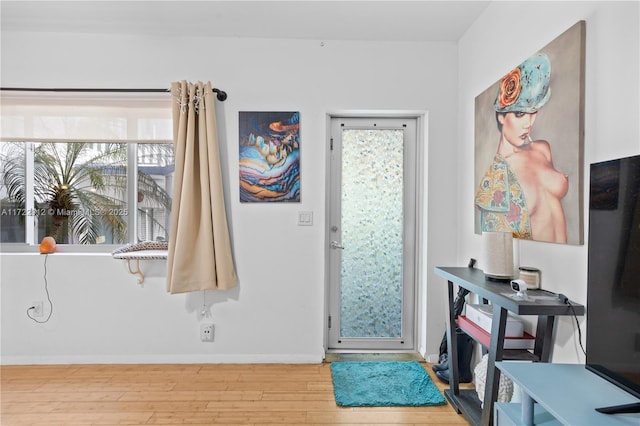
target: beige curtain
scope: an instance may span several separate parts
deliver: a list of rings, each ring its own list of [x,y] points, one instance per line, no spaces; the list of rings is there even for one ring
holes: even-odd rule
[[[210,82],[204,84],[200,82],[194,84],[184,81],[172,83],[171,92],[173,111],[175,159],[175,171],[167,266],[167,292],[180,293],[215,289],[226,290],[237,286],[237,277],[233,260],[225,209],[216,124],[214,94]]]

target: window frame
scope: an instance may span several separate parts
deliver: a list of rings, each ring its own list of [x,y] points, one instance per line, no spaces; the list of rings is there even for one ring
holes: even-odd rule
[[[136,120],[127,121],[126,139],[107,139],[75,138],[63,139],[31,136],[17,137],[3,135],[0,143],[13,142],[25,143],[25,186],[25,212],[34,210],[35,189],[34,147],[37,142],[48,143],[122,143],[127,145],[126,175],[127,191],[124,201],[128,212],[126,220],[126,242],[114,244],[57,244],[58,252],[79,254],[88,253],[107,254],[124,245],[134,243],[138,241],[138,151],[140,144],[173,144],[172,139],[138,139],[138,125]],[[149,117],[138,116],[137,119],[152,118],[171,119],[172,115],[170,99],[170,93],[163,93],[162,98],[157,95],[134,93],[128,94],[118,93],[110,94],[64,93],[59,95],[42,92],[43,105],[48,105],[53,101],[59,101],[69,105],[86,106],[88,102],[94,102],[98,106],[111,106],[116,102],[123,102],[123,107],[144,108],[147,103],[149,109],[160,114],[156,116],[152,113]],[[25,225],[24,242],[0,242],[0,254],[9,253],[38,253],[40,244],[37,240],[37,227]],[[39,95],[32,92],[23,93],[24,99],[20,98],[21,94],[6,94],[2,92],[3,111],[6,104],[20,106],[22,101],[30,106]]]

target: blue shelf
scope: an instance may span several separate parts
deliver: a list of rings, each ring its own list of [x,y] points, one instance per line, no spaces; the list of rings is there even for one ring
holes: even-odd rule
[[[527,408],[525,394],[529,396],[534,409],[534,424],[542,409],[547,413],[545,420],[539,419],[543,425],[552,424],[546,422],[549,415],[562,424],[587,426],[618,425],[640,425],[640,414],[622,414],[610,415],[599,413],[595,409],[599,407],[634,403],[639,402],[637,398],[599,376],[589,371],[581,364],[526,363],[505,361],[495,363],[498,369],[520,386],[523,392],[523,404],[496,404],[496,409],[500,409],[500,416],[510,420],[500,424],[526,424],[522,419],[522,408]]]
[[[494,403],[495,411],[494,416],[495,424],[501,426],[511,426],[522,425],[523,423],[521,419],[522,404],[518,403]],[[562,424],[538,404],[534,404],[534,425],[539,426],[558,426]]]

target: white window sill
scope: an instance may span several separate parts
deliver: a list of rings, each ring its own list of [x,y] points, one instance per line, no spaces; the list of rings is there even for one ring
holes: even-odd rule
[[[113,251],[120,247],[120,245],[97,245],[93,246],[83,245],[57,245],[56,248],[55,255],[99,255],[110,256]],[[16,243],[0,244],[0,255],[40,255],[39,246],[38,245]]]

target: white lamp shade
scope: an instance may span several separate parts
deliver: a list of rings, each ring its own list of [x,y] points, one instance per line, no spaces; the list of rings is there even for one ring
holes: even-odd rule
[[[513,245],[513,236],[511,232],[483,232],[482,236],[483,242],[484,273],[488,277],[496,279],[502,279],[507,280],[512,278],[514,274]]]

